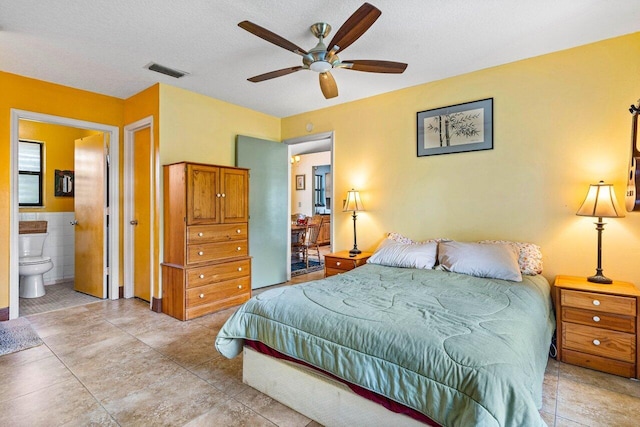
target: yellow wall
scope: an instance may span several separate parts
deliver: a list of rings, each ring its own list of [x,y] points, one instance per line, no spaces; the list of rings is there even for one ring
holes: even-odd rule
[[[281,119],[242,107],[192,92],[166,85],[160,85],[160,133],[162,137],[160,148],[160,160],[162,165],[183,161],[189,161],[231,166],[235,165],[235,146],[236,136],[240,134],[252,137],[280,141]]]
[[[43,152],[44,161],[43,168],[43,208],[20,208],[20,212],[74,212],[74,197],[54,197],[54,170],[74,170],[74,140],[90,135],[92,131],[70,127],[24,120],[20,120],[19,127],[19,138],[44,143]]]
[[[283,119],[282,138],[286,139],[306,135],[305,125],[312,122],[316,132],[335,131],[334,181],[337,201],[352,187],[360,190],[367,211],[358,215],[358,244],[361,249],[374,249],[386,232],[396,231],[417,239],[444,237],[468,241],[486,238],[494,238],[536,242],[543,248],[546,278],[559,274],[592,275],[596,265],[596,234],[593,218],[577,217],[575,213],[587,192],[588,185],[601,179],[614,184],[619,200],[623,203],[630,149],[631,116],[626,109],[640,97],[640,32],[630,35],[459,76]],[[416,157],[416,112],[490,97],[494,98],[494,150],[424,157]],[[608,219],[603,238],[603,268],[608,277],[640,283],[640,213],[629,213],[625,219]],[[348,249],[353,243],[351,215],[335,211],[335,250]]]
[[[0,309],[8,307],[9,299],[9,255],[11,198],[10,177],[10,112],[12,108],[116,126],[122,127],[123,100],[32,79],[0,71],[0,131]]]

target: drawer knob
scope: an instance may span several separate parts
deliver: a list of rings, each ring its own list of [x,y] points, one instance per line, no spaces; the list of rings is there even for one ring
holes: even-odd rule
[[[200,274],[199,277],[200,279],[204,279],[205,275],[204,274]]]
[[[241,251],[241,247],[237,247],[237,251]]]
[[[600,305],[600,301],[598,300],[593,300],[593,304],[594,306],[598,306]]]
[[[204,234],[201,232],[199,232],[198,235],[200,237],[202,237]]]
[[[600,322],[600,320],[601,320],[599,316],[593,316],[593,321],[596,322]]]
[[[226,197],[225,193],[223,193],[222,192],[221,197],[225,198],[223,197]]]
[[[198,254],[200,256],[204,255],[204,252],[203,251],[199,251]]]
[[[242,285],[238,285],[238,289],[242,289]]]
[[[594,345],[598,346],[600,345],[600,341],[596,339],[594,339],[593,342]]]
[[[237,234],[241,234],[241,230],[239,229],[237,229],[236,232]]]
[[[242,267],[238,267],[237,271],[241,272],[242,271]]]
[[[339,266],[341,265],[341,262],[337,261],[339,262],[336,262],[336,265]]]
[[[222,194],[218,193],[217,192],[216,197],[220,198],[222,196],[220,195]]]
[[[204,298],[204,294],[202,292],[200,295],[199,293],[199,298],[202,298],[200,299]]]

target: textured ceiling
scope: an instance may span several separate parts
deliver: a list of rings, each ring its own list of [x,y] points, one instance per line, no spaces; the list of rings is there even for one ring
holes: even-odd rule
[[[305,49],[313,47],[317,41],[307,28],[315,22],[328,22],[333,28],[329,40],[341,25],[364,2],[357,0],[90,0],[0,0],[0,70],[126,99],[159,81],[279,117],[284,117],[337,104],[621,35],[640,31],[640,0],[370,0],[383,13],[368,31],[341,55],[341,59],[376,59],[409,63],[405,74],[376,74],[340,69],[332,71],[339,88],[339,96],[331,100],[323,99],[315,72],[303,71],[259,83],[247,82],[248,77],[301,64],[300,57],[265,41],[239,28],[237,22],[249,20],[272,31]],[[144,69],[151,61],[191,73],[184,78],[174,79]]]

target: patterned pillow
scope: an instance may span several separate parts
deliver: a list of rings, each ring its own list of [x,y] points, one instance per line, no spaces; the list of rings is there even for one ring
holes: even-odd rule
[[[518,264],[523,275],[536,275],[542,273],[543,263],[541,250],[539,246],[532,243],[507,241],[503,240],[484,240],[477,242],[484,244],[508,244],[514,247],[518,252]]]
[[[430,239],[423,241],[415,241],[398,233],[390,232],[386,238],[394,241],[398,243],[409,244],[421,244],[433,242],[451,241],[451,239],[443,238],[438,238]]]

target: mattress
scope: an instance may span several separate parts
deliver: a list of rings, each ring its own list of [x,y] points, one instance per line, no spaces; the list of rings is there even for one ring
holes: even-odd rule
[[[240,353],[245,339],[259,342],[293,359],[302,361],[339,378],[413,409],[442,425],[545,425],[538,412],[542,397],[542,385],[551,336],[555,327],[548,282],[541,276],[524,276],[522,283],[480,278],[448,272],[388,267],[368,264],[345,274],[299,285],[268,290],[254,297],[238,309],[228,320],[218,334],[215,348],[229,359]]]

